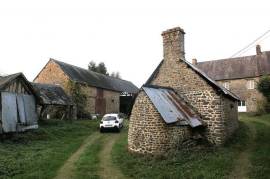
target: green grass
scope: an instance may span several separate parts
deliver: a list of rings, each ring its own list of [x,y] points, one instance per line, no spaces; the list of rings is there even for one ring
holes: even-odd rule
[[[51,178],[55,176],[57,171],[65,161],[80,145],[85,138],[94,131],[96,131],[97,122],[91,121],[70,121],[48,120],[50,121],[41,122],[38,130],[35,130],[24,133],[14,135],[8,139],[3,139],[0,143],[0,178]]]
[[[252,117],[248,117],[245,115],[240,117],[241,119],[240,124],[240,128],[233,138],[223,147],[216,149],[210,148],[193,152],[195,151],[179,151],[175,154],[171,154],[165,158],[147,157],[129,153],[127,149],[127,135],[123,133],[120,140],[114,145],[112,153],[114,162],[122,171],[127,177],[138,178],[228,178],[236,162],[236,160],[240,152],[246,149],[250,143],[251,138],[248,124],[253,125],[258,131],[256,137],[254,149],[252,151],[250,159],[253,167],[249,174],[253,178],[267,178],[270,174],[269,167],[270,161],[269,157],[270,155],[269,140],[270,134],[269,125],[268,127],[264,124],[254,121],[258,120],[265,121],[270,121],[270,116]]]
[[[104,142],[104,138],[99,138],[94,141],[93,145],[88,146],[85,151],[78,160],[75,165],[76,165],[75,178],[85,179],[89,179],[89,178],[93,179],[97,179],[99,178],[98,174],[99,160],[98,154],[101,149],[102,151],[102,147]]]
[[[246,121],[256,128],[256,131],[255,142],[252,148],[250,156],[250,160],[252,165],[251,171],[249,173],[250,177],[253,178],[259,178],[261,179],[266,178],[264,179],[269,178],[270,174],[270,115],[266,115],[258,117],[252,117],[245,115],[240,117],[242,118],[241,119]]]

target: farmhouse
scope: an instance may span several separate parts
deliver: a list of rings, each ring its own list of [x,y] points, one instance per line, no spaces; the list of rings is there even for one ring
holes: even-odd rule
[[[22,73],[19,73],[6,76],[0,76],[0,97],[1,101],[0,106],[0,133],[16,132],[20,132],[29,129],[33,129],[38,127],[37,121],[38,119],[36,111],[36,98],[35,93],[31,85]]]
[[[86,103],[82,109],[88,114],[102,114],[115,112],[119,112],[120,105],[120,96],[129,96],[129,106],[134,96],[138,92],[138,88],[130,82],[125,80],[115,78],[91,71],[56,60],[50,59],[34,80],[34,82],[39,83],[51,84],[60,85],[64,89],[66,93],[70,95],[68,88],[69,81],[78,84],[81,90],[82,94],[84,94],[86,99]]]
[[[225,59],[201,62],[198,63],[196,59],[193,59],[193,64],[203,71],[209,76],[220,84],[240,97],[240,100],[238,104],[238,112],[254,112],[257,110],[257,106],[263,99],[262,93],[261,95],[256,88],[256,84],[261,76],[266,75],[270,75],[270,51],[261,52],[261,47],[257,44],[256,51],[256,55]]]
[[[183,142],[192,138],[201,137],[208,141],[214,145],[222,145],[233,133],[238,127],[238,120],[237,105],[238,97],[226,89],[210,78],[202,71],[185,60],[184,41],[184,31],[178,27],[166,31],[162,33],[163,40],[164,58],[145,84],[140,90],[134,104],[130,118],[130,122],[128,136],[128,147],[131,152],[146,154],[163,154],[170,150],[174,150],[182,146]]]

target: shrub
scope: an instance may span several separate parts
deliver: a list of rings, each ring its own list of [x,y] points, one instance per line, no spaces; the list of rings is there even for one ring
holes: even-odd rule
[[[263,94],[263,95],[266,99],[266,103],[264,104],[262,105],[264,105],[264,109],[268,112],[270,112],[270,76],[263,76],[263,78],[262,76],[257,84],[257,88],[259,92]]]

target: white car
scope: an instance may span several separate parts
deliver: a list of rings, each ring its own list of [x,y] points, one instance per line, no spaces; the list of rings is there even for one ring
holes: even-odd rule
[[[121,131],[120,130],[123,126],[123,117],[119,114],[111,113],[113,114],[108,114],[104,115],[100,123],[100,132],[102,132],[106,130],[107,129],[113,129],[117,131]]]

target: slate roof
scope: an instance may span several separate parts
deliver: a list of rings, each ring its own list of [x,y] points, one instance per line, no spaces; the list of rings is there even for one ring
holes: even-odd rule
[[[201,126],[202,124],[201,119],[191,107],[187,105],[187,103],[176,94],[173,89],[163,88],[165,87],[149,86],[143,86],[142,88],[146,93],[149,98],[166,123],[169,124],[178,122],[181,125],[191,125],[189,126],[194,127]]]
[[[266,51],[259,55],[246,56],[242,57],[232,58],[217,60],[201,62],[197,63],[197,67],[203,71],[214,80],[226,80],[256,77],[270,74],[270,51]]]
[[[53,61],[60,66],[60,67],[69,78],[73,81],[85,84],[92,86],[101,88],[115,91],[133,93],[133,94],[137,93],[139,89],[135,86],[132,82],[112,77],[91,71],[72,65],[62,62],[57,60],[51,59]]]
[[[217,83],[215,80],[211,79],[208,75],[198,68],[187,61],[182,59],[178,59],[181,60],[185,63],[194,71],[209,83],[212,87],[218,91],[222,92],[224,95],[234,100],[240,100],[238,96],[225,88]],[[154,71],[146,82],[145,85],[150,85],[151,81],[155,78],[159,71],[159,69],[162,65],[164,60],[162,60],[158,66]]]
[[[48,84],[32,83],[32,85],[37,95],[39,96],[41,105],[42,104],[51,105],[72,105],[74,104],[71,99],[64,91],[60,86],[56,85]]]

